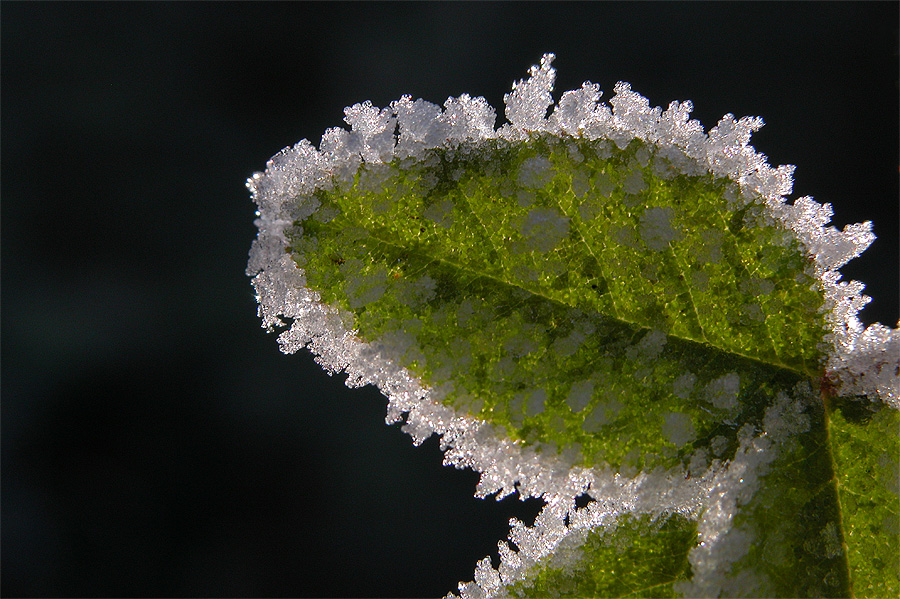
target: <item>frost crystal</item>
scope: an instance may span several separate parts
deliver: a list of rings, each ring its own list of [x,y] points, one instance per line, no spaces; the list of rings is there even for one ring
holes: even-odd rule
[[[726,115],[708,133],[691,117],[691,102],[673,102],[663,111],[621,82],[608,105],[600,103],[600,87],[587,81],[580,89],[565,92],[553,107],[554,55],[548,54],[504,98],[508,123],[495,130],[495,110],[481,98],[449,98],[442,107],[405,96],[383,109],[366,102],[344,109],[348,129],[328,129],[318,150],[305,140],[276,154],[247,184],[259,208],[258,239],[253,243],[247,273],[252,276],[264,328],[287,327],[278,340],[286,354],[307,346],[329,372],[347,371],[349,387],[374,384],[388,397],[387,423],[402,421],[417,445],[433,434],[440,435],[445,464],[471,468],[482,474],[475,495],[542,497],[547,504],[532,527],[514,521],[510,537],[517,550],[501,542],[499,571],[486,558],[478,563],[473,582],[459,585],[463,597],[494,597],[558,549],[557,560],[576,560],[585,531],[614,527],[621,514],[680,514],[699,519],[700,544],[689,554],[694,579],[679,590],[692,597],[727,592],[722,565],[736,562],[752,545],[752,533],[731,527],[736,507],[746,501],[779,451],[770,451],[808,424],[792,399],[784,395],[765,416],[764,431],[744,430],[734,458],[725,464],[699,450],[690,461],[690,477],[680,470],[643,472],[629,478],[602,468],[573,467],[565,457],[514,442],[485,422],[441,404],[453,383],[430,388],[397,363],[397,358],[417,351],[406,326],[371,345],[357,338],[353,316],[322,302],[318,293],[305,287],[305,273],[287,254],[287,231],[319,209],[314,192],[352,181],[363,165],[367,167],[359,185],[380,190],[393,160],[424,160],[429,149],[492,139],[518,141],[540,132],[595,141],[599,155],[610,142],[623,149],[635,137],[654,146],[655,158],[639,151],[621,188],[629,195],[643,191],[645,167],[661,178],[708,172],[731,179],[741,190],[727,200],[738,204],[760,197],[767,208],[762,218],[781,223],[805,247],[824,297],[829,327],[826,373],[841,394],[862,394],[900,409],[900,332],[879,324],[864,328],[856,314],[869,301],[860,282],[842,282],[838,269],[867,248],[874,239],[870,222],[848,226],[842,232],[828,226],[833,209],[804,197],[789,205],[783,197],[791,191],[793,166],[772,167],[749,143],[751,134],[763,125],[761,118]],[[699,388],[696,376],[688,372],[675,380],[674,393],[711,409],[735,412],[741,379],[733,372]],[[536,208],[530,211],[519,229],[529,248],[549,254],[569,233],[569,219],[556,211]],[[670,208],[652,208],[641,215],[639,231],[616,231],[624,245],[644,244],[658,253],[677,237]],[[514,176],[525,191],[541,191],[554,169],[545,157],[526,161]],[[357,277],[349,290],[351,306],[363,306],[384,294],[383,275]],[[660,423],[667,438],[679,447],[697,435],[689,415],[671,412]],[[582,380],[572,384],[564,399],[575,413],[585,409],[602,381]],[[542,415],[547,396],[543,389],[524,389],[515,399],[518,417]],[[614,418],[623,405],[612,397],[586,417],[584,428],[598,429]],[[649,360],[664,350],[665,334],[652,332],[633,348],[636,360]],[[425,218],[448,230],[454,225],[454,203],[444,200],[425,209]],[[575,178],[571,187],[578,198],[592,186],[601,195],[611,193],[615,185],[600,172],[592,180]],[[423,302],[435,292],[435,281],[426,276],[408,289],[403,302]],[[719,261],[721,240],[714,231],[700,260],[711,263]],[[575,334],[558,342],[553,350],[569,356],[585,339]],[[461,323],[481,316],[479,307],[465,301],[454,316]],[[531,339],[526,337],[510,339],[511,357],[533,351]],[[725,453],[727,440],[718,436],[712,443],[716,457]],[[746,317],[760,319],[759,306],[745,305]],[[593,501],[577,509],[575,499],[586,493]],[[587,204],[580,211],[585,220],[598,217]],[[436,182],[424,180],[413,183],[429,190]],[[322,212],[315,216],[324,223],[336,215]],[[690,282],[703,289],[702,272]],[[529,206],[528,193],[519,197],[520,206]],[[359,266],[349,261],[341,266],[349,271]],[[447,350],[470,355],[465,347]]]

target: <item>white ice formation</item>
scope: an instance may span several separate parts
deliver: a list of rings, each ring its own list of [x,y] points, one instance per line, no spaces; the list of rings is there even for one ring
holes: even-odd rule
[[[321,302],[317,293],[306,288],[304,273],[286,252],[285,229],[318,209],[312,192],[352,178],[361,165],[422,156],[427,149],[489,139],[523,140],[537,131],[592,140],[608,139],[623,147],[634,137],[649,143],[676,169],[687,174],[709,172],[738,182],[745,201],[762,198],[773,222],[779,222],[806,246],[826,301],[829,332],[826,371],[840,395],[866,395],[900,410],[900,332],[879,324],[864,328],[856,314],[869,301],[860,282],[842,282],[838,269],[867,248],[874,239],[870,222],[846,226],[842,232],[827,226],[833,210],[805,196],[788,205],[784,197],[791,192],[793,166],[769,167],[766,157],[749,145],[750,135],[764,124],[760,118],[726,115],[708,133],[690,116],[691,102],[672,102],[666,109],[654,108],[626,83],[618,83],[608,105],[599,102],[600,86],[586,81],[580,89],[564,92],[550,114],[555,73],[548,53],[504,98],[508,123],[495,129],[495,110],[481,97],[448,98],[443,107],[405,96],[382,110],[366,102],[344,109],[350,131],[335,127],[325,132],[318,150],[307,139],[278,153],[247,182],[258,208],[258,238],[253,244],[247,274],[252,275],[264,328],[291,326],[278,337],[285,354],[307,346],[329,372],[348,372],[348,386],[375,385],[388,397],[387,423],[400,422],[417,445],[434,433],[440,435],[445,464],[470,468],[482,474],[475,495],[502,497],[518,491],[521,497],[543,497],[546,505],[532,528],[515,522],[510,537],[518,551],[500,542],[501,566],[495,571],[487,558],[478,563],[474,582],[459,585],[463,598],[502,596],[504,585],[521,579],[529,568],[561,547],[578,545],[575,540],[587,530],[613,524],[621,513],[703,515],[699,526],[702,542],[690,556],[695,579],[681,591],[692,596],[710,595],[725,582],[715,577],[716,555],[732,555],[714,549],[718,544],[740,542],[728,536],[738,496],[750,489],[769,459],[763,449],[790,433],[790,426],[779,425],[777,431],[747,431],[735,458],[726,464],[715,462],[705,472],[686,480],[681,472],[643,473],[634,478],[573,466],[562,457],[549,458],[503,437],[487,423],[457,412],[439,402],[433,390],[354,335],[352,316]],[[595,501],[576,510],[575,498],[587,492]]]

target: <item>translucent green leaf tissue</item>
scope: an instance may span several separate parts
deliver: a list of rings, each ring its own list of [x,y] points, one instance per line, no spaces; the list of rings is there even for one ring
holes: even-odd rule
[[[508,540],[499,540],[499,570],[487,556],[475,566],[474,581],[460,584],[461,597],[704,597],[899,596],[898,494],[900,333],[881,324],[864,328],[855,314],[868,302],[858,282],[842,282],[838,269],[872,243],[871,223],[827,228],[832,208],[804,197],[788,204],[793,167],[772,168],[748,143],[762,119],[727,115],[707,133],[690,115],[690,101],[656,109],[622,82],[607,106],[590,81],[553,101],[553,55],[547,55],[505,97],[507,123],[495,129],[496,113],[482,98],[448,98],[443,107],[405,96],[381,110],[367,102],[344,109],[350,129],[329,128],[317,149],[306,140],[283,150],[247,182],[260,211],[249,266],[264,328],[284,329],[277,339],[287,354],[306,346],[329,372],[347,371],[349,386],[375,385],[389,398],[387,422],[401,422],[416,444],[437,433],[447,464],[480,472],[476,495],[540,497],[545,505],[532,526],[513,520]]]

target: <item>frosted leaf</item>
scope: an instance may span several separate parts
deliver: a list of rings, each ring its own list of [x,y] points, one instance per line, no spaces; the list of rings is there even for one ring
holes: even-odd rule
[[[772,167],[748,142],[763,120],[726,114],[708,134],[691,116],[691,102],[672,102],[664,111],[620,82],[607,106],[593,82],[563,93],[554,108],[552,54],[548,54],[505,96],[507,124],[495,129],[496,111],[482,98],[448,98],[442,106],[406,96],[381,109],[366,101],[345,109],[346,128],[327,129],[318,149],[305,140],[276,154],[247,184],[260,211],[247,272],[253,278],[263,327],[276,331],[285,353],[308,347],[328,372],[347,372],[347,386],[376,385],[388,398],[386,422],[400,422],[417,445],[436,433],[447,464],[480,472],[476,495],[541,497],[546,505],[532,527],[514,522],[497,571],[487,558],[478,563],[474,582],[459,585],[463,597],[498,597],[512,584],[531,583],[541,567],[579,568],[590,553],[589,538],[611,539],[637,515],[660,527],[675,515],[696,526],[697,542],[687,555],[693,577],[671,588],[695,596],[770,591],[773,578],[745,565],[761,535],[750,523],[735,524],[739,512],[777,503],[766,491],[818,429],[812,391],[774,382],[787,371],[819,374],[842,395],[860,395],[900,410],[900,337],[896,328],[862,325],[856,314],[867,302],[862,283],[842,281],[838,269],[873,242],[871,222],[830,228],[832,208],[803,197],[789,204],[793,166]],[[798,341],[784,337],[791,310],[771,309],[786,284],[817,290],[825,336],[818,332],[808,362],[797,360],[776,376],[716,363],[703,349],[761,333],[771,347],[790,354]],[[714,198],[745,232],[771,231],[770,244],[740,258],[754,273],[732,281],[721,275],[737,248],[730,230],[686,225],[675,202],[654,204],[661,191],[693,179],[725,181]],[[823,522],[809,551],[826,560],[839,556],[834,531]],[[444,271],[476,254],[486,258],[461,279],[449,279]],[[805,263],[783,278],[778,256],[801,251]],[[364,206],[340,207],[333,198],[354,191],[374,199]],[[783,555],[789,532],[765,539],[766,556]],[[642,422],[646,425],[604,447],[591,441]],[[492,305],[486,279],[517,289]],[[495,387],[479,387],[459,373],[481,372]],[[397,315],[395,320],[371,333],[379,310]],[[472,296],[448,303],[458,287],[480,286]],[[732,305],[714,300],[723,289],[744,295]],[[455,331],[444,344],[432,324]],[[715,323],[731,325],[729,335],[716,337]],[[574,368],[559,385],[553,377],[564,367]],[[532,325],[516,315],[547,319]],[[327,267],[331,282],[317,288]],[[577,497],[590,497],[587,506],[576,507]],[[508,412],[508,423],[490,420]],[[766,357],[781,365],[778,351]]]

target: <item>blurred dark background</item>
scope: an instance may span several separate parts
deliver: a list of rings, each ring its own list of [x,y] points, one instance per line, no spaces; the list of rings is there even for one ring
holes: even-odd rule
[[[383,425],[385,400],[373,389],[349,390],[322,372],[307,353],[286,357],[259,327],[252,289],[243,272],[255,227],[245,180],[279,149],[342,123],[342,107],[368,99],[381,107],[405,93],[440,103],[466,91],[502,108],[502,96],[545,51],[558,54],[556,96],[588,79],[601,84],[607,100],[617,79],[628,81],[655,106],[690,98],[707,129],[724,113],[763,116],[767,123],[752,142],[774,164],[797,164],[795,194],[835,204],[837,225],[872,219],[879,241],[843,273],[864,282],[875,300],[863,314],[864,321],[898,322],[898,3],[354,4],[65,4],[4,2],[0,8],[2,55],[2,590],[3,596],[441,596],[471,577],[476,560],[495,551],[511,516],[534,517],[538,502],[474,500],[475,474],[443,467],[435,438],[416,449],[398,427]]]

